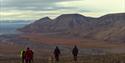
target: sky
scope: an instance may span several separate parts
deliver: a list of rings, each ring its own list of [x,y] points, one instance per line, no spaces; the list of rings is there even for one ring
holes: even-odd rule
[[[86,16],[95,17],[99,17],[106,14],[113,13],[121,13],[125,12],[125,0],[0,0],[0,20],[34,20],[42,18],[47,16],[53,19],[62,14],[81,14]]]

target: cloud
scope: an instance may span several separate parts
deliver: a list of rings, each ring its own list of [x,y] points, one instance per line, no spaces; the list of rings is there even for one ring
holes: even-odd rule
[[[3,11],[8,10],[24,10],[28,11],[26,10],[40,11],[49,11],[54,10],[67,9],[76,9],[76,7],[65,7],[58,5],[56,5],[56,3],[61,2],[68,2],[77,1],[81,1],[79,0],[0,0],[1,5],[0,5]]]
[[[83,9],[93,10],[94,11],[104,12],[108,12],[111,11],[109,12],[120,11],[125,11],[125,0],[84,0],[84,1],[70,2],[60,2],[56,4],[58,5],[66,7],[75,7]]]
[[[77,1],[79,0],[0,0],[2,8],[3,7],[37,7],[35,6],[40,7],[45,7],[54,6],[54,3],[59,2],[66,2]]]
[[[114,13],[125,12],[125,0],[0,0],[0,6],[1,10],[0,15],[2,18],[9,19],[38,19],[42,17],[48,16],[53,17],[57,16],[61,14],[72,13],[78,13],[83,14],[87,16],[93,16],[95,17],[110,13]]]

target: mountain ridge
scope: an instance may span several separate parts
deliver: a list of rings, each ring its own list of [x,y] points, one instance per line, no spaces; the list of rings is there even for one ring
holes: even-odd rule
[[[125,42],[125,38],[124,40],[125,34],[125,13],[118,13],[114,14],[111,14],[105,15],[101,17],[97,18],[87,17],[80,14],[65,14],[61,15],[58,17],[54,19],[50,19],[49,17],[45,17],[36,21],[35,22],[28,25],[23,28],[22,28],[19,30],[25,33],[54,33],[59,32],[60,35],[58,36],[65,35],[69,35],[73,37],[74,37],[91,38],[105,40],[117,41],[118,39],[118,41]]]

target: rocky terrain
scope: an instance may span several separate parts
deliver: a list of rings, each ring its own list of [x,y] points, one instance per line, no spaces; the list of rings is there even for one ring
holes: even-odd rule
[[[78,14],[65,14],[61,15],[58,17],[54,19],[51,19],[48,17],[43,18],[36,21],[28,25],[23,28],[19,29],[21,31],[27,33],[46,33],[56,35],[68,37],[73,37],[88,38],[102,40],[108,41],[121,42],[125,42],[125,38],[124,40],[125,34],[125,13],[118,13],[116,14],[111,14],[105,15],[101,17],[97,18],[88,17]]]

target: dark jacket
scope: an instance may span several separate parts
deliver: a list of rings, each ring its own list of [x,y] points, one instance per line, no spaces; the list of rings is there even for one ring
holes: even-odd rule
[[[58,47],[56,47],[54,51],[54,55],[57,56],[61,55],[60,54],[60,51]]]
[[[77,56],[79,51],[78,52],[78,48],[75,46],[72,51],[72,54],[75,56]]]

